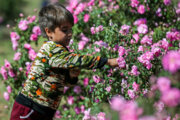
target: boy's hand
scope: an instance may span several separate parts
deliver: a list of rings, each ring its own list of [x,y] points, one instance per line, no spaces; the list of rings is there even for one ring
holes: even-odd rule
[[[70,70],[69,75],[70,73],[70,78],[74,78],[79,76],[81,71],[80,69],[70,69],[69,72]]]
[[[106,64],[112,67],[118,67],[118,65],[117,58],[112,58],[114,59],[108,59],[107,63]]]

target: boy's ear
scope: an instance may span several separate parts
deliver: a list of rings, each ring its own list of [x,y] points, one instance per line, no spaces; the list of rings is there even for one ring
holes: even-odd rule
[[[51,29],[50,31],[46,26],[45,31],[47,36],[50,37],[51,37],[52,31],[51,33]]]

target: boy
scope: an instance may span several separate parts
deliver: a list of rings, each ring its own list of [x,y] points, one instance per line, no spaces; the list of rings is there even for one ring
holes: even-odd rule
[[[105,64],[109,65],[113,67],[118,66],[116,59],[111,59],[101,58],[100,56],[96,57],[93,56],[81,55],[69,52],[66,47],[69,43],[72,36],[72,28],[74,20],[72,14],[63,6],[57,3],[56,4],[52,4],[42,8],[39,13],[39,23],[43,36],[48,40],[42,46],[39,51],[36,58],[33,63],[27,79],[22,90],[16,98],[12,111],[11,116],[11,120],[19,120],[23,119],[30,120],[52,120],[55,112],[58,109],[59,103],[63,94],[64,86],[68,84],[76,84],[78,80],[77,76],[81,73],[79,69],[84,68],[89,69],[100,68],[104,66]]]

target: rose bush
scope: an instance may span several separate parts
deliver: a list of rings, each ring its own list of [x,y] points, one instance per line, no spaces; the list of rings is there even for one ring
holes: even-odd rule
[[[180,48],[180,30],[179,26],[180,20],[179,16],[180,5],[177,1],[165,0],[103,0],[92,0],[84,2],[77,0],[70,0],[67,9],[70,10],[74,17],[73,37],[70,43],[69,50],[77,53],[97,56],[98,55],[109,58],[118,58],[119,67],[113,68],[105,65],[102,69],[88,70],[82,70],[79,80],[78,85],[74,87],[64,86],[64,96],[60,105],[59,109],[54,117],[64,119],[71,119],[75,118],[80,119],[96,119],[100,120],[109,119],[118,119],[118,117],[123,120],[149,119],[151,118],[146,116],[150,114],[152,119],[156,119],[164,115],[165,118],[173,116],[177,113],[179,104],[179,91],[180,85],[178,82],[179,78],[177,75],[180,68],[179,58]],[[10,63],[5,59],[5,65],[1,67],[1,72],[4,82],[7,87],[7,92],[4,93],[5,100],[9,100],[9,95],[12,101],[21,89],[26,78],[32,62],[36,56],[36,52],[30,44],[34,42],[37,44],[42,39],[40,30],[35,16],[31,16],[26,18],[20,18],[10,35],[12,42],[12,46],[15,51],[14,62]],[[155,109],[158,105],[159,114],[155,115]],[[112,109],[119,112],[112,112],[108,104],[109,102]],[[165,76],[157,79],[151,76]],[[177,77],[169,80],[170,76]],[[155,107],[153,109],[153,103]]]

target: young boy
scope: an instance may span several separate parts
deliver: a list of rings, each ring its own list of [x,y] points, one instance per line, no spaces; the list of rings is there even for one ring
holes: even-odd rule
[[[94,57],[95,56],[82,55],[69,52],[66,47],[69,43],[72,36],[72,26],[74,25],[73,21],[74,21],[72,14],[63,6],[57,3],[56,4],[52,4],[42,8],[39,13],[39,23],[43,36],[48,40],[42,46],[39,51],[36,58],[33,63],[27,79],[22,90],[16,98],[15,102],[13,106],[10,120],[19,120],[23,119],[30,120],[52,120],[55,112],[58,109],[59,103],[63,94],[64,86],[68,84],[76,84],[78,80],[78,75],[80,74],[80,70],[77,70],[83,68],[88,69],[101,68],[106,64],[114,67],[118,66],[116,59],[111,59],[101,58],[100,56]]]

